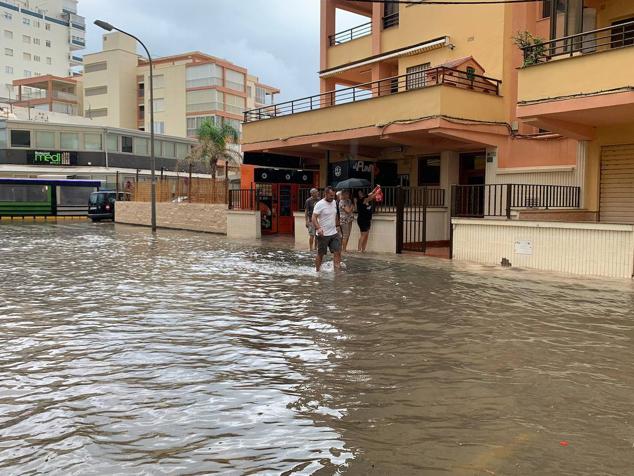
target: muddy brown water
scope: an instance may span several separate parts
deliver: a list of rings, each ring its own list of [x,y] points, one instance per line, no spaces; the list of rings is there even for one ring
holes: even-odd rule
[[[347,272],[315,274],[308,252],[231,242],[220,236],[161,230],[155,238],[144,228],[64,222],[58,224],[1,222],[0,235],[0,475],[205,474],[372,474],[561,475],[634,474],[634,294],[630,282],[570,278],[507,270],[488,270],[431,259],[347,257]]]

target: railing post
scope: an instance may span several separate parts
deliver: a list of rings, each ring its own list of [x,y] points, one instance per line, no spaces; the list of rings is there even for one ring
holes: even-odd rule
[[[233,191],[228,190],[228,198],[227,202],[228,208],[229,210],[233,209],[233,195],[231,192]]]
[[[453,222],[452,224],[453,219],[456,214],[456,207],[457,185],[451,185],[449,216],[449,259],[453,259]]]
[[[404,217],[404,191],[401,185],[397,188],[396,207],[396,253],[401,254],[403,250]]]
[[[545,209],[548,210],[549,208],[550,190],[551,186],[546,186],[545,195],[545,199],[544,197],[545,203]]]
[[[509,221],[511,218],[511,207],[512,193],[512,189],[513,185],[511,184],[507,184],[506,187],[507,187],[506,194],[506,217]]]
[[[423,204],[422,231],[422,252],[424,253],[426,252],[427,232],[427,194],[428,190],[427,187],[423,187],[423,197],[422,195]]]

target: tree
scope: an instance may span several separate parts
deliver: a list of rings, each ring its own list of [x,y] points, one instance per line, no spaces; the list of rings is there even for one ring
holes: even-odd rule
[[[230,148],[230,144],[237,144],[239,139],[239,134],[237,130],[228,124],[216,125],[208,118],[199,126],[198,133],[199,144],[193,148],[189,158],[190,162],[199,162],[209,167],[209,171],[213,178],[216,178],[217,164],[219,160],[225,160],[228,168],[228,162],[234,162],[239,164],[241,157],[238,151]]]

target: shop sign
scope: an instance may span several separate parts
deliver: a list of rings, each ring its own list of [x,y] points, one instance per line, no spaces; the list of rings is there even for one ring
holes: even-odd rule
[[[514,250],[515,254],[526,255],[532,255],[533,253],[533,246],[531,241],[529,240],[519,240],[514,243]]]
[[[77,152],[45,151],[29,151],[27,156],[30,164],[37,165],[67,166],[72,165],[76,165],[77,161]]]

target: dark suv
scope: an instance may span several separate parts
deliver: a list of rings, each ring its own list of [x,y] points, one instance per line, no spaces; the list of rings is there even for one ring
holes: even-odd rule
[[[88,216],[94,221],[99,221],[105,219],[110,219],[114,220],[115,214],[115,205],[116,201],[130,201],[130,194],[125,192],[105,191],[92,192],[89,198],[89,207]]]

